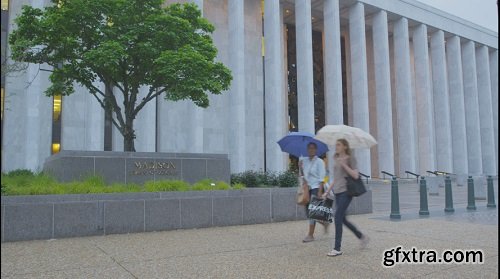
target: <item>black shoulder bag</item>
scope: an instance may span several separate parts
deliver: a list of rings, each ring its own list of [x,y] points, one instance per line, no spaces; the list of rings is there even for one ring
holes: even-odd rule
[[[358,173],[358,177],[359,178],[355,179],[349,175],[350,176],[345,177],[345,178],[347,182],[347,191],[348,195],[355,197],[359,196],[363,194],[367,191],[365,186],[362,180],[360,175]]]

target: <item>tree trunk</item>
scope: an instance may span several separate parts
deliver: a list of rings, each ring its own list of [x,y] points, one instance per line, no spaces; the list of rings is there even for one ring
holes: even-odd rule
[[[124,135],[123,133],[124,141],[124,151],[128,151],[135,152],[134,139],[135,141],[135,132],[133,126],[133,118],[126,116],[126,124],[124,128]]]

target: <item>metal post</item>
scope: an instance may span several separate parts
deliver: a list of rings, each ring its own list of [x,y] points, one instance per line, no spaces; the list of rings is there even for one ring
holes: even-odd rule
[[[427,193],[427,189],[425,177],[422,177],[420,180],[420,208],[419,215],[429,215],[428,206]]]
[[[469,176],[467,180],[468,190],[468,201],[467,210],[476,210],[474,192],[474,181],[472,177],[473,176]]]
[[[487,181],[487,196],[488,200],[487,207],[490,208],[496,208],[494,193],[493,182],[493,180],[492,176],[488,176]]]
[[[444,211],[447,212],[454,212],[453,204],[452,189],[451,184],[451,180],[450,176],[446,176],[445,181],[445,207]]]
[[[398,183],[396,177],[393,177],[391,181],[391,211],[390,218],[393,219],[401,219],[401,217],[399,209],[399,202]]]

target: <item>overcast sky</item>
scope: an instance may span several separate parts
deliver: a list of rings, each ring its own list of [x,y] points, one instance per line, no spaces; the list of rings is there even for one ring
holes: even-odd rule
[[[474,23],[487,28],[496,32],[498,32],[498,23],[497,0],[416,0],[440,9]]]

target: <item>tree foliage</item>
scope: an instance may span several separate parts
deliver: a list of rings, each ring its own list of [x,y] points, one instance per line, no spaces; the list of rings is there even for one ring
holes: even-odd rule
[[[210,104],[207,93],[218,94],[228,89],[231,79],[231,72],[221,63],[215,61],[217,50],[212,41],[211,34],[215,27],[203,17],[195,4],[174,4],[164,7],[163,0],[52,0],[53,5],[42,10],[28,6],[23,6],[21,15],[14,19],[17,27],[10,36],[9,41],[11,46],[13,59],[24,62],[41,64],[46,63],[54,67],[50,77],[51,85],[45,92],[47,96],[59,95],[69,95],[73,93],[75,84],[79,84],[86,88],[99,102],[103,108],[113,111],[113,123],[124,137],[125,151],[135,151],[133,140],[135,136],[133,122],[140,110],[150,101],[161,95],[172,101],[191,99],[197,106],[206,107]],[[122,94],[123,104],[119,105],[115,94]],[[147,93],[139,94],[140,87],[148,87]],[[109,90],[102,90],[98,83],[103,82]]]

